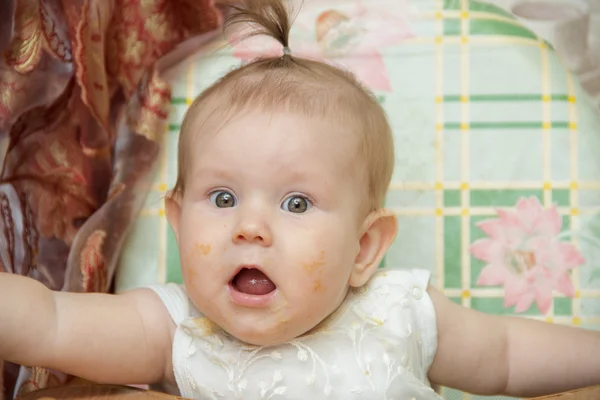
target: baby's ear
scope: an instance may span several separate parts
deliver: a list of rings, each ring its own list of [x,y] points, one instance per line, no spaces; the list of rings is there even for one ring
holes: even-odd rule
[[[360,242],[360,246],[349,281],[349,285],[353,287],[359,287],[363,285],[368,281],[378,268],[391,244],[392,244],[397,234],[397,220],[394,214],[390,210],[384,209],[380,209],[369,214],[362,226]]]
[[[171,191],[165,197],[165,211],[167,220],[171,227],[175,235],[177,241],[179,241],[179,225],[181,210],[181,194]]]

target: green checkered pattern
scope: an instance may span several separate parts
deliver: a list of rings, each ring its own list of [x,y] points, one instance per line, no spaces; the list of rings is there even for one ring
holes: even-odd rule
[[[600,118],[573,77],[566,71],[550,47],[499,8],[467,0],[413,0],[420,12],[410,23],[416,37],[381,49],[393,91],[376,93],[387,112],[394,130],[397,160],[387,204],[398,216],[400,232],[385,260],[387,266],[428,268],[433,272],[434,284],[459,304],[492,314],[512,314],[513,310],[503,307],[503,289],[474,285],[484,264],[470,255],[469,247],[484,234],[475,227],[479,221],[496,217],[496,209],[514,207],[519,198],[536,196],[544,206],[556,204],[563,219],[563,229],[578,232],[597,218],[600,206]],[[179,258],[175,239],[164,218],[163,197],[176,180],[176,151],[179,127],[186,108],[199,93],[216,79],[241,63],[223,43],[216,43],[198,52],[171,73],[174,94],[168,132],[164,136],[164,149],[153,189],[148,196],[145,207],[133,228],[122,256],[116,287],[123,290],[159,282],[180,281]],[[589,263],[571,273],[577,292],[573,299],[557,294],[548,315],[542,316],[534,305],[525,315],[533,318],[600,329],[600,282],[592,279],[595,265]],[[594,261],[599,250],[591,241],[573,239],[586,259]],[[480,399],[444,388],[444,396],[449,399]],[[323,10],[330,8],[327,0],[322,0]]]

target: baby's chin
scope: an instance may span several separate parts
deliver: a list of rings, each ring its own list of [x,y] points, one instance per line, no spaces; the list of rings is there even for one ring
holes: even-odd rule
[[[195,298],[192,291],[191,300],[200,312],[226,332],[238,340],[249,345],[266,347],[275,346],[286,343],[303,336],[323,329],[330,317],[336,312],[346,296],[348,288],[344,288],[339,295],[332,299],[320,299],[320,301],[311,301],[305,297],[292,296],[294,301],[289,301],[283,296],[277,296],[275,302],[269,306],[256,308],[247,308],[232,306],[228,298],[221,298],[217,295],[211,296],[209,301],[206,296]]]
[[[229,329],[224,328],[228,333],[236,338],[240,341],[255,346],[275,346],[289,342],[305,334],[313,329],[319,323],[306,326],[303,324],[294,324],[292,320],[285,318],[281,318],[267,323],[256,323],[248,325],[244,325],[233,323]]]
[[[238,314],[234,320],[224,318],[222,327],[227,332],[242,342],[256,346],[274,346],[286,343],[303,336],[313,334],[319,331],[326,330],[332,320],[336,318],[341,302],[337,302],[327,305],[321,304],[320,308],[303,305],[299,308],[290,307],[289,303],[280,307],[256,314],[251,312],[246,314]]]

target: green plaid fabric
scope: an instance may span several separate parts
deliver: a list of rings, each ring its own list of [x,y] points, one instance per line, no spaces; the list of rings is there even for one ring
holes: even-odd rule
[[[571,272],[576,291],[573,299],[556,293],[549,313],[542,315],[535,305],[524,314],[528,317],[598,329],[600,325],[600,280],[595,280],[599,266],[593,263],[599,250],[600,172],[600,121],[597,112],[572,76],[567,72],[551,48],[499,8],[469,0],[412,0],[419,12],[407,22],[414,36],[379,49],[387,72],[391,90],[375,90],[388,115],[394,130],[396,146],[396,168],[387,201],[398,217],[400,233],[385,259],[385,266],[429,268],[433,273],[434,284],[455,302],[487,313],[514,314],[513,308],[504,308],[503,289],[475,285],[484,263],[470,255],[470,245],[485,234],[475,226],[480,221],[497,217],[497,209],[512,209],[520,198],[536,197],[545,208],[556,204],[563,221],[563,231],[575,233],[571,239],[588,262]],[[172,72],[173,95],[169,129],[164,138],[164,150],[153,190],[149,193],[145,207],[133,228],[123,253],[117,279],[118,291],[160,282],[180,282],[179,257],[175,239],[164,218],[163,197],[176,179],[176,151],[179,128],[186,108],[201,91],[240,62],[223,43],[215,43],[203,49]],[[359,0],[321,0],[318,7],[345,11]],[[444,389],[444,396],[449,399],[475,399],[479,397]],[[367,7],[396,6],[396,0],[372,0]]]

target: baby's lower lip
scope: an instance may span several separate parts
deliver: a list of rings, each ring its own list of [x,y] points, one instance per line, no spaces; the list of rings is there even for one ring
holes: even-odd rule
[[[253,308],[260,308],[268,306],[273,300],[277,291],[277,289],[270,292],[264,295],[255,295],[243,293],[239,291],[230,283],[228,286],[230,297],[233,303],[240,306],[244,307]]]

